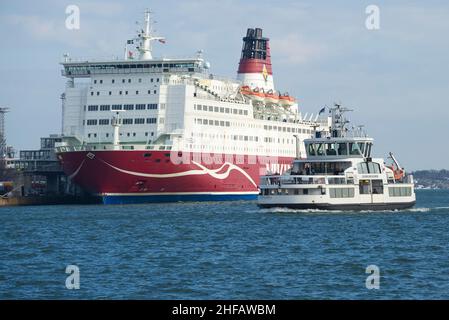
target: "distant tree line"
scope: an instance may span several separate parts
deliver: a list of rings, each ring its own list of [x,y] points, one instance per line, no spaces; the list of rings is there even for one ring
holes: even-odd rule
[[[417,186],[422,186],[426,188],[430,188],[449,189],[449,170],[442,169],[444,170],[420,170],[412,172]]]

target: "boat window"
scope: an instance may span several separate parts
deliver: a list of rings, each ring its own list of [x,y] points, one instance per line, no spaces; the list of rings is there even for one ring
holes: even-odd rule
[[[326,154],[329,156],[337,155],[336,148],[336,144],[334,143],[327,143],[326,146]]]
[[[348,154],[348,152],[347,143],[338,143],[338,153],[339,155],[343,155],[347,156]]]
[[[351,162],[330,162],[326,163],[326,174],[333,175],[343,175],[345,170],[351,167]]]
[[[389,187],[389,196],[392,197],[405,197],[405,196],[409,197],[412,195],[412,191],[411,187]]]
[[[365,143],[361,142],[360,143],[359,141],[358,146],[360,150],[360,152],[363,156],[365,149]]]
[[[309,169],[311,175],[343,175],[345,170],[351,167],[351,162],[313,162],[313,163],[305,165],[304,171],[306,171],[306,175],[310,175],[307,172],[307,166],[308,166],[312,167]]]
[[[313,144],[309,144],[308,147],[308,154],[312,156],[315,156],[316,154],[315,149],[315,145]]]
[[[354,188],[329,188],[330,199],[331,198],[353,198],[355,193],[354,190],[355,192]]]
[[[346,179],[343,177],[339,178],[333,177],[329,177],[328,180],[328,184],[333,185],[341,185],[346,184]]]
[[[381,180],[372,180],[372,193],[375,194],[383,194],[384,192],[383,181]]]
[[[364,194],[371,194],[371,187],[370,180],[360,180],[359,183],[359,192],[361,195]]]
[[[369,173],[374,173],[379,174],[380,172],[380,165],[376,163],[372,162],[370,162],[369,161],[368,166]]]
[[[301,169],[300,168],[300,163],[297,162],[293,164],[293,168],[291,169],[291,173],[292,175],[296,175],[300,174]]]
[[[371,155],[371,151],[372,143],[369,143],[367,144],[366,157],[370,157]]]
[[[316,144],[315,149],[316,147],[316,154],[319,156],[323,156],[324,154],[324,144],[320,143],[321,144]]]
[[[363,163],[359,163],[357,167],[359,173],[362,174],[379,174],[381,173],[380,166],[378,163],[372,162],[361,162]]]
[[[349,147],[350,155],[360,155],[357,144],[355,143],[349,143]]]

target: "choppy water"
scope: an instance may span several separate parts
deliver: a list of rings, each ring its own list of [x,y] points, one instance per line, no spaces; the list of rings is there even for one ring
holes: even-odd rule
[[[280,209],[258,209],[254,202],[161,204],[122,206],[53,206],[0,208],[0,298],[54,298],[58,299],[115,298],[160,299],[300,299],[326,298],[367,299],[449,298],[449,191],[419,191],[416,209],[397,212],[346,212],[300,211]],[[366,267],[373,264],[380,268],[380,290],[369,290],[365,288]],[[80,290],[66,290],[66,266],[71,264],[80,267]]]

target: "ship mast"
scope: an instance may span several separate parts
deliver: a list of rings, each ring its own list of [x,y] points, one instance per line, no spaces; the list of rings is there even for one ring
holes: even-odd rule
[[[150,11],[146,10],[144,14],[144,29],[139,32],[137,38],[140,42],[140,46],[137,48],[140,53],[139,60],[152,60],[152,50],[151,41],[157,40],[161,42],[165,41],[164,37],[153,36],[152,31]]]
[[[331,136],[334,137],[344,137],[347,131],[346,126],[349,122],[343,115],[345,113],[354,110],[342,107],[340,104],[335,103],[334,108],[330,108],[332,120],[331,131]]]

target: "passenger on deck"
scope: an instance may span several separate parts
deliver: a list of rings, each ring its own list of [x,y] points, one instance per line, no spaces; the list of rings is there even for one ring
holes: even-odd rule
[[[306,176],[307,175],[311,175],[311,171],[310,164],[306,164],[305,167]]]

